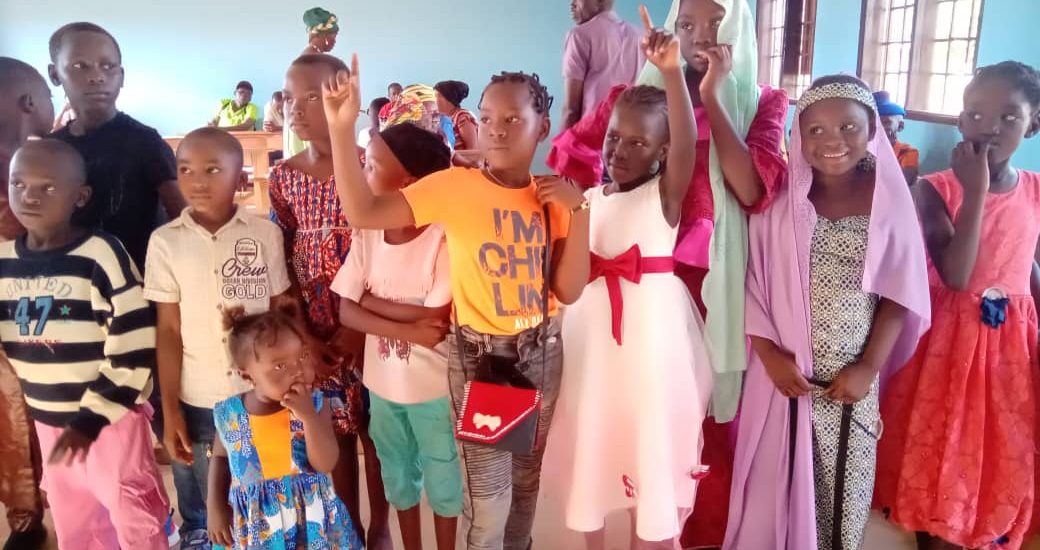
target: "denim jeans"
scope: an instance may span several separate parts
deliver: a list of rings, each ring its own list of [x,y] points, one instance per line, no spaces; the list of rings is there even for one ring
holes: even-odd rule
[[[474,379],[479,361],[485,354],[518,359],[517,370],[543,392],[534,450],[529,454],[515,454],[477,443],[458,441],[459,454],[463,467],[463,495],[464,499],[463,538],[467,550],[528,550],[532,545],[531,535],[539,490],[541,466],[548,432],[558,395],[562,371],[563,352],[559,318],[552,318],[545,326],[510,337],[493,336],[476,332],[466,327],[457,328],[463,355],[460,359],[455,333],[449,334],[449,381],[455,419],[461,410],[465,383]],[[543,346],[545,350],[545,362],[543,366]]]
[[[215,429],[212,409],[196,407],[180,402],[191,441],[194,460],[193,465],[185,465],[174,461],[172,468],[174,483],[177,495],[178,507],[183,523],[180,530],[182,537],[193,531],[207,529],[207,503],[206,499],[209,462],[209,455],[215,435]]]

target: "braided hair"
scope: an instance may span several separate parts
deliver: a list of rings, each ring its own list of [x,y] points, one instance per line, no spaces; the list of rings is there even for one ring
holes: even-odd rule
[[[510,83],[527,85],[531,94],[532,100],[532,106],[539,115],[548,116],[553,102],[553,98],[549,93],[547,88],[541,81],[537,73],[512,72],[504,71],[497,75],[492,76],[491,81],[485,89],[481,96],[481,104],[483,101],[484,95],[489,87],[498,84],[506,84]]]
[[[240,370],[251,362],[259,359],[259,348],[277,346],[280,335],[293,334],[302,341],[308,341],[308,337],[301,329],[295,304],[285,304],[263,313],[246,315],[241,305],[224,309],[223,322],[225,329],[230,331],[228,338],[228,348],[234,363]]]
[[[1001,78],[1022,92],[1036,114],[1040,109],[1040,72],[1031,66],[1017,61],[1009,60],[992,65],[981,67],[976,70],[974,80],[980,80],[986,78]]]
[[[616,103],[615,108],[619,105],[623,105],[645,111],[650,112],[658,112],[662,114],[665,126],[666,138],[667,139],[669,129],[668,122],[668,114],[667,99],[665,91],[655,86],[647,85],[637,85],[629,88],[620,94]]]

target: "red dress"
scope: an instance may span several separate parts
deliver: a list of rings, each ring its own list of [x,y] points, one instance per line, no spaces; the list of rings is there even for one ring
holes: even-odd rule
[[[701,296],[701,288],[707,269],[707,244],[713,228],[714,208],[709,172],[710,128],[706,111],[701,107],[694,108],[698,129],[695,168],[690,187],[683,204],[676,249],[676,273],[686,284],[703,315],[707,316]],[[681,541],[684,548],[721,546],[727,525],[734,445],[735,441],[731,435],[734,423],[719,424],[709,415],[703,423],[703,447],[701,462],[710,467],[710,474],[699,484],[693,512],[685,527]],[[623,85],[613,88],[606,99],[590,114],[554,139],[547,163],[560,174],[588,187],[599,184],[603,176],[602,147],[613,108],[618,98],[627,87]],[[764,185],[764,193],[758,203],[745,209],[749,214],[766,210],[786,178],[786,162],[781,151],[788,106],[787,94],[782,90],[762,87],[758,108],[745,140],[756,169]],[[693,249],[702,249],[701,253],[686,253]]]
[[[351,233],[341,209],[333,177],[321,181],[292,167],[287,163],[281,163],[271,170],[270,179],[271,219],[283,229],[290,273],[294,276],[303,296],[306,316],[314,335],[327,343],[339,328],[339,297],[330,291],[330,285],[346,258],[351,242]],[[356,433],[361,420],[362,404],[360,375],[345,365],[320,386],[332,406],[334,426],[338,434]]]
[[[1038,368],[1037,359],[1037,313],[1030,292],[1030,278],[1040,226],[1040,174],[1021,171],[1018,186],[1008,193],[986,195],[978,257],[967,288],[961,292],[945,287],[932,267],[932,329],[920,342],[915,356],[889,383],[881,408],[885,428],[879,443],[875,506],[903,529],[928,532],[954,544],[971,548],[1020,549],[1028,532],[1034,506],[1036,477]],[[962,188],[951,170],[926,177],[943,199],[953,221],[962,205]],[[989,288],[1007,296],[1006,321],[995,327],[983,322],[982,300]]]

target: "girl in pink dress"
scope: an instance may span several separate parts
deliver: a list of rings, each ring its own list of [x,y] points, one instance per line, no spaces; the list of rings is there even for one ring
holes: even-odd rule
[[[906,367],[893,381],[881,409],[887,427],[879,448],[878,482],[875,503],[896,525],[918,533],[919,549],[937,549],[953,547],[1019,549],[1029,530],[1036,500],[1038,367],[1037,358],[1037,312],[1030,288],[1038,273],[1034,258],[1040,234],[1040,174],[1014,169],[1009,161],[1024,138],[1033,137],[1040,129],[1040,75],[1032,67],[1009,61],[980,69],[965,91],[959,126],[964,139],[953,151],[952,169],[925,177],[915,186],[915,197],[930,253],[934,326]]]

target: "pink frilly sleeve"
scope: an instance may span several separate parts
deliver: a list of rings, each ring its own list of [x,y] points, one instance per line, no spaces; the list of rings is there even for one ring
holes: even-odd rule
[[[758,110],[751,124],[745,141],[756,170],[762,180],[764,189],[763,195],[756,203],[745,208],[748,213],[761,213],[769,207],[786,180],[787,163],[782,150],[788,107],[788,97],[785,90],[767,87],[762,87]]]
[[[622,84],[612,88],[606,98],[597,105],[596,109],[584,117],[569,129],[565,130],[552,140],[552,147],[547,158],[547,165],[558,174],[571,179],[586,189],[593,187],[602,182],[603,173],[602,148],[612,111],[619,96],[628,87]]]

